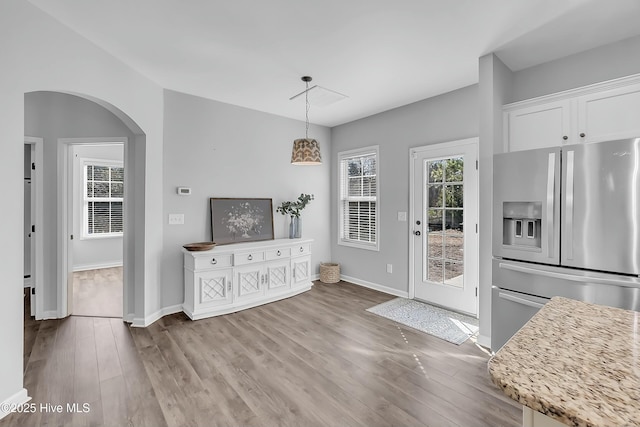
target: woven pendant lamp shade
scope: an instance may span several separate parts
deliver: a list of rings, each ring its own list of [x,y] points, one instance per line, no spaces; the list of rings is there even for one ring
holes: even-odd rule
[[[309,126],[309,110],[310,106],[308,98],[309,86],[309,82],[313,79],[309,76],[304,76],[300,79],[305,82],[306,87],[305,94],[305,102],[306,106],[305,117],[305,138],[302,138],[294,140],[291,159],[291,163],[295,165],[319,165],[322,163],[319,144],[315,139],[309,138],[308,134]]]
[[[296,139],[293,144],[291,163],[298,165],[318,165],[322,163],[319,143],[314,139],[303,138],[301,139]]]

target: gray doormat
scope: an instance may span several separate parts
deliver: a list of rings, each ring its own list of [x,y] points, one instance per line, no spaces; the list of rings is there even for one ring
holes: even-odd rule
[[[397,298],[367,309],[370,312],[437,337],[455,344],[460,345],[479,331],[478,320],[475,318],[416,301],[404,298]]]

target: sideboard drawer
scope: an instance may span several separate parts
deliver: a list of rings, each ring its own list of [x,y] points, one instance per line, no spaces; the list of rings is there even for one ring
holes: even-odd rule
[[[291,248],[279,248],[281,249],[277,249],[266,251],[266,260],[272,260],[285,258],[289,258],[291,255]]]
[[[197,257],[195,260],[195,270],[202,270],[214,268],[227,268],[232,266],[232,261],[231,254],[225,254],[223,255],[213,255],[206,257]]]
[[[291,248],[292,253],[291,256],[293,257],[297,256],[310,254],[310,245],[308,244],[300,244],[302,245],[298,245]]]
[[[238,266],[239,265],[244,265],[253,263],[257,262],[261,262],[265,260],[265,253],[261,251],[252,252],[240,253],[234,254],[234,265]]]

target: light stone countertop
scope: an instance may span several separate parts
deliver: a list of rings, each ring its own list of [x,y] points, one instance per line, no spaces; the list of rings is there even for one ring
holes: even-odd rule
[[[488,361],[488,370],[493,382],[509,397],[530,408],[568,425],[577,426],[640,426],[640,312],[631,311],[588,303],[560,297],[554,297]]]

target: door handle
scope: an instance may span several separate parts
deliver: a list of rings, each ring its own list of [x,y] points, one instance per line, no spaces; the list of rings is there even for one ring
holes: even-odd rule
[[[548,252],[548,258],[554,258],[554,216],[555,210],[554,206],[555,194],[555,153],[549,153],[548,164],[547,189],[547,210],[546,214],[547,224]]]
[[[413,235],[419,236],[421,235],[421,231],[417,230],[413,232],[415,234]]]
[[[544,305],[533,301],[532,301],[519,297],[513,296],[505,293],[499,292],[499,298],[500,298],[523,305],[524,305],[538,309],[541,309]]]
[[[565,219],[566,231],[565,235],[566,239],[566,256],[568,260],[573,260],[573,228],[574,206],[574,157],[575,153],[573,150],[567,152],[567,162],[566,195],[566,215]]]

